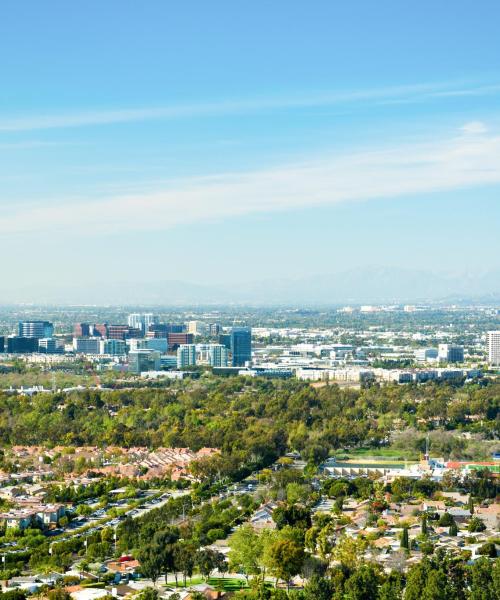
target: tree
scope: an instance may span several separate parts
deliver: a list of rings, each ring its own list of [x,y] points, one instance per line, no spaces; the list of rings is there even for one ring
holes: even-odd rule
[[[449,512],[445,511],[440,517],[438,521],[438,525],[443,527],[447,527],[451,526],[454,521],[453,517]]]
[[[347,580],[344,587],[345,593],[345,597],[351,600],[372,600],[377,598],[379,581],[380,577],[379,573],[373,565],[364,564],[354,571],[354,572]]]
[[[367,542],[360,538],[353,538],[343,535],[337,542],[332,552],[333,559],[339,561],[343,569],[349,571],[353,571],[360,565],[361,557],[367,546]]]
[[[414,565],[409,569],[407,579],[404,598],[407,600],[422,600],[422,595],[427,583],[428,576],[432,569],[430,562],[426,557],[419,563]]]
[[[408,528],[404,527],[401,534],[400,544],[401,548],[407,549],[408,551],[409,547],[409,537]]]
[[[162,569],[165,576],[165,582],[168,582],[168,574],[174,570],[174,547],[179,538],[179,532],[177,527],[167,527],[155,533],[153,538],[153,542],[160,550]]]
[[[295,504],[291,505],[282,505],[277,507],[273,512],[272,517],[278,528],[281,529],[286,526],[298,527],[304,529],[311,527],[311,511],[307,508],[300,505]]]
[[[448,532],[450,536],[455,537],[458,535],[458,527],[454,519],[453,521],[450,525],[449,530],[449,532]]]
[[[472,533],[485,531],[484,530],[486,529],[486,525],[484,523],[480,518],[476,516],[472,516],[472,517],[469,522],[468,527],[468,531]]]
[[[286,581],[287,585],[287,589],[289,589],[289,582],[290,578],[296,575],[300,572],[305,556],[303,547],[296,542],[290,539],[277,539],[265,547],[264,558],[264,562],[271,572],[276,578],[276,585],[279,579]]]
[[[214,560],[215,558],[215,567],[219,573],[222,573],[223,579],[225,574],[228,570],[228,563],[223,553],[217,551],[216,550]]]
[[[476,551],[481,555],[490,558],[497,558],[497,556],[496,545],[492,542],[488,542],[484,544]]]
[[[250,524],[246,524],[239,528],[230,536],[229,541],[230,550],[228,554],[230,568],[242,571],[248,580],[249,576],[258,575],[261,571],[260,566],[263,550],[263,539],[265,534],[257,534]]]
[[[142,590],[138,596],[137,595],[138,600],[158,600],[159,598],[159,594],[158,590],[150,587],[148,587],[143,590]],[[172,597],[171,595],[170,598]]]
[[[197,553],[195,558],[195,562],[200,572],[206,580],[209,578],[210,574],[216,567],[216,552],[210,549],[200,549]]]
[[[71,600],[71,596],[65,589],[61,588],[56,588],[54,589],[49,591],[47,595],[48,600]]]
[[[498,570],[499,560],[495,561],[495,564],[492,570],[492,565],[488,558],[482,556],[469,568],[469,579],[470,591],[469,600],[490,600],[500,598],[500,589],[498,575]]]
[[[174,551],[174,562],[176,571],[182,572],[184,581],[184,587],[186,587],[186,582],[187,578],[192,576],[195,564],[196,548],[193,543],[185,541],[176,543]]]
[[[334,586],[330,580],[316,575],[313,575],[309,580],[304,589],[304,600],[331,600],[334,590]]]
[[[421,534],[425,537],[428,533],[427,517],[425,514],[422,516],[421,527]]]
[[[402,575],[399,573],[391,573],[387,579],[383,583],[380,587],[378,595],[378,600],[401,600],[403,597],[404,585]]]
[[[153,585],[155,585],[162,571],[162,564],[161,547],[151,544],[151,545],[140,548],[138,555],[138,559],[140,563],[140,568],[141,572],[144,576],[149,578],[153,581]]]
[[[472,495],[469,495],[468,504],[468,508],[472,516],[474,513],[474,504]]]

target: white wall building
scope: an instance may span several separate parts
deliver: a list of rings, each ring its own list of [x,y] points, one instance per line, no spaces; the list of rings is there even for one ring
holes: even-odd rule
[[[488,361],[491,366],[500,366],[500,330],[495,331],[487,331],[487,338]]]
[[[177,368],[183,368],[196,365],[196,344],[184,344],[180,345],[177,351]]]

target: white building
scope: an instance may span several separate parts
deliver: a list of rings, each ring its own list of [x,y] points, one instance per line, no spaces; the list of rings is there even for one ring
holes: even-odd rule
[[[147,338],[143,339],[137,338],[133,338],[129,340],[130,350],[148,349],[152,350],[156,350],[165,354],[168,350],[168,342],[167,338]]]
[[[500,366],[500,330],[495,331],[487,331],[487,338],[488,361],[491,366]]]
[[[220,344],[211,344],[209,347],[209,352],[208,357],[209,361],[209,365],[213,367],[226,367],[228,364],[228,350],[224,345]]]
[[[439,362],[460,363],[464,361],[464,348],[461,346],[449,344],[439,344],[438,349],[438,358]]]
[[[158,318],[152,313],[133,313],[128,316],[128,325],[133,328],[142,330],[143,333],[145,333],[149,330],[149,326],[158,323]]]
[[[420,363],[425,363],[437,360],[438,356],[438,350],[434,348],[423,348],[415,351],[415,360]]]
[[[202,321],[195,320],[187,322],[187,331],[192,334],[196,336],[203,336],[207,335],[208,327],[206,323]]]
[[[126,352],[126,341],[119,339],[105,339],[99,341],[99,353],[103,355],[123,356]]]
[[[196,365],[196,344],[184,344],[180,345],[177,351],[177,368],[183,368]]]

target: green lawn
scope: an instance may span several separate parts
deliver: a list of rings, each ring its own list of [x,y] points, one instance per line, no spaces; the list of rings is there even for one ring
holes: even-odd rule
[[[196,576],[186,580],[186,586],[189,587],[205,583],[217,589],[221,589],[225,591],[234,591],[248,587],[245,578],[234,578],[228,577],[224,578],[220,577],[210,577],[207,582],[206,580],[200,576]],[[173,581],[173,577],[171,576],[166,587],[176,587],[175,581]],[[184,587],[183,579],[179,576],[177,587],[182,588]]]
[[[209,577],[208,584],[217,589],[221,588],[225,591],[235,591],[243,588],[247,588],[247,581],[243,578],[231,578],[213,577]]]
[[[388,447],[383,447],[381,448],[361,448],[350,451],[346,453],[339,453],[336,457],[338,461],[343,458],[348,459],[365,458],[363,459],[375,458],[379,459],[384,458],[390,459],[397,462],[398,460],[402,461],[406,460],[419,461],[419,456],[417,452],[399,449],[395,449]]]

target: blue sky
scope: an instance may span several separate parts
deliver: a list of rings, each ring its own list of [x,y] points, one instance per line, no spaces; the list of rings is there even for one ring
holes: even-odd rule
[[[0,289],[26,288],[27,280],[39,290],[49,289],[57,281],[148,281],[154,279],[181,279],[206,283],[330,273],[370,264],[456,271],[500,268],[500,63],[498,44],[499,3],[495,1],[440,3],[390,1],[242,2],[90,1],[79,3],[5,0],[0,7],[0,233],[5,247],[17,250],[4,256]]]

